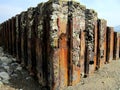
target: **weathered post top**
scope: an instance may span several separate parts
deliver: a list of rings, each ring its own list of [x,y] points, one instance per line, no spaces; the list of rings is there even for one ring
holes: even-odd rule
[[[57,2],[61,3],[62,2],[75,2],[79,3],[79,1],[77,0],[48,0],[48,2],[53,2],[53,3]]]

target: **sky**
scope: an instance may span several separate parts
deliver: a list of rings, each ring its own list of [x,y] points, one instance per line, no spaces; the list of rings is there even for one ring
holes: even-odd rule
[[[98,17],[101,18],[106,19],[107,21],[108,26],[112,26],[114,27],[120,25],[120,0],[75,0],[86,6],[86,8],[90,8],[95,10],[98,14]],[[15,15],[21,13],[19,12],[25,11],[30,7],[34,7],[41,2],[49,1],[47,0],[0,0],[0,23],[1,23]]]

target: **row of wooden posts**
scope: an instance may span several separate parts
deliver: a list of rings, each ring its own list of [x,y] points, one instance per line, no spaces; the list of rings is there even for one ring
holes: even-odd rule
[[[76,17],[71,18],[73,19],[68,19],[67,24],[64,22],[63,18],[59,17],[58,16],[56,24],[58,25],[58,27],[60,35],[57,34],[58,38],[53,37],[54,31],[51,36],[52,27],[50,26],[52,22],[51,23],[52,18],[50,15],[50,13],[46,11],[47,15],[42,18],[42,23],[40,24],[39,15],[36,8],[30,8],[29,10],[13,17],[10,19],[0,24],[0,45],[3,46],[4,50],[10,54],[17,59],[17,62],[21,63],[22,66],[28,69],[31,75],[34,75],[38,77],[38,79],[39,83],[43,86],[48,86],[50,90],[58,90],[63,87],[70,85],[74,85],[80,82],[81,76],[87,76],[94,72],[96,70],[100,68],[103,64],[107,64],[113,60],[118,60],[120,56],[120,37],[118,32],[115,32],[113,27],[108,27],[104,21],[106,20],[98,19],[96,22],[94,26],[93,32],[94,38],[93,45],[94,43],[94,50],[92,54],[91,53],[86,43],[87,39],[86,38],[86,32],[83,30],[80,31],[79,34],[80,41],[77,43],[75,38],[73,34],[73,30],[80,27],[75,26],[80,23],[78,22]],[[78,43],[79,43],[80,50],[78,51],[80,56],[79,61],[80,62],[76,64],[72,59],[74,56],[73,54],[78,50],[74,51],[74,50]],[[34,11],[34,16],[33,14],[29,15],[28,11]],[[43,26],[41,30],[39,26],[39,25]],[[56,33],[56,29],[54,30]],[[75,56],[75,58],[79,58]],[[90,57],[88,56],[93,55]],[[44,6],[47,7],[47,5]],[[101,25],[104,24],[103,26]]]

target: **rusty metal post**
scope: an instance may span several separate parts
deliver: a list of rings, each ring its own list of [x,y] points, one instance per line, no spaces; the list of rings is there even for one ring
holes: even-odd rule
[[[3,47],[5,51],[6,42],[5,41],[5,35],[6,37],[5,33],[6,35],[5,31],[5,27],[6,23],[4,21],[3,26]]]
[[[13,17],[12,20],[12,53],[15,58],[16,56],[16,31],[15,28],[16,30],[15,26],[16,22],[15,21],[15,17]]]
[[[5,38],[6,36],[5,41],[5,51],[8,52],[8,21],[5,22],[5,28],[4,26],[5,30]]]
[[[32,43],[31,43],[31,27],[32,27],[33,22],[30,21],[32,20],[32,14],[33,14],[32,8],[31,9],[28,9],[28,12],[27,12],[27,49],[28,50],[27,53],[28,53],[28,61],[27,61],[27,65],[28,65],[27,67],[29,71],[32,74],[32,60],[31,60],[32,59],[32,55],[31,55],[31,45]],[[31,23],[30,22],[31,22]]]
[[[4,23],[0,24],[0,30],[1,36],[0,45],[3,46],[4,40],[3,42],[4,38],[3,40],[4,31],[3,28],[4,30],[3,24]]]
[[[96,59],[97,55],[96,57],[97,52],[96,48],[97,50],[97,14],[94,10],[90,9],[86,9],[85,16],[86,14],[86,20],[85,18],[86,22],[86,26],[85,24],[86,28],[85,32],[86,44],[86,54],[85,69],[85,76],[87,76],[92,73],[94,72],[96,65],[96,61],[97,57]]]
[[[120,36],[119,36],[119,58],[120,58]],[[119,34],[120,35],[120,34]]]
[[[49,23],[50,25],[50,29],[49,32],[50,36],[48,40],[48,44],[49,48],[48,47],[48,52],[51,52],[49,56],[48,55],[48,60],[51,60],[49,61],[48,62],[48,68],[51,68],[49,69],[48,69],[48,73],[50,73],[50,76],[48,76],[52,78],[48,78],[49,81],[52,80],[52,82],[49,82],[50,86],[50,90],[57,90],[62,89],[62,88],[67,86],[68,84],[68,37],[71,37],[69,36],[68,35],[68,15],[66,14],[61,13],[59,8],[58,13],[59,11],[59,15],[54,14],[54,15],[52,14],[49,19],[51,23]],[[65,6],[61,5],[59,5],[62,9],[63,11],[68,9],[63,9],[66,5],[67,7],[67,2],[64,2]],[[54,10],[53,13],[57,11],[55,10]],[[55,8],[54,6],[53,8]],[[49,26],[48,24],[47,25]]]
[[[27,17],[27,12],[22,12],[21,15],[21,21],[20,19],[21,25],[20,24],[21,30],[21,63],[23,67],[26,67],[27,65],[28,56],[27,53],[27,19],[26,21]]]
[[[114,31],[113,27],[107,27],[107,34],[106,32],[107,36],[106,45],[107,45],[106,50],[107,48],[106,53],[106,62],[108,62],[108,63],[112,61],[113,59],[113,49],[114,39],[113,41],[114,37]]]
[[[120,35],[118,31],[117,34],[117,57],[115,58],[119,59],[119,39]]]
[[[33,13],[33,22],[31,34],[31,41],[32,47],[31,47],[32,61],[32,69],[35,75],[36,73],[36,48],[35,50],[36,43],[36,38],[35,40],[36,36],[36,32],[35,29],[36,31],[35,27],[36,29],[35,25],[36,27],[35,22],[35,17],[36,19],[35,14],[36,13],[38,12],[36,10],[35,12],[36,8]],[[47,73],[46,72],[46,74],[47,74]]]
[[[80,38],[80,34],[82,30],[80,32],[80,21],[79,17],[72,17],[72,20],[70,22],[70,28],[69,32],[71,32],[70,35],[70,48],[71,52],[70,50],[71,54],[70,52],[71,61],[71,65],[70,63],[72,71],[71,76],[72,76],[71,79],[71,85],[75,85],[80,82],[80,62],[81,64],[80,59],[81,59],[80,56],[81,52],[80,54],[80,43],[81,45],[80,41],[81,42]]]
[[[59,13],[60,16],[55,15],[51,15],[52,18],[50,20],[50,41],[53,41],[49,43],[51,48],[50,51],[52,52],[50,56],[50,60],[52,61],[52,64],[50,64],[52,68],[49,70],[47,71],[52,71],[49,73],[53,72],[53,79],[54,84],[52,89],[60,89],[67,86],[68,85],[74,85],[80,82],[80,69],[82,66],[84,67],[83,63],[80,62],[84,62],[84,55],[83,50],[84,52],[84,48],[82,47],[84,43],[83,41],[85,41],[84,38],[84,34],[81,35],[85,29],[85,17],[84,12],[85,8],[83,8],[81,9],[82,15],[80,12],[81,18],[78,14],[76,17],[76,12],[72,11],[70,11],[70,9],[72,5],[76,5],[78,3],[72,2],[64,2],[65,5],[68,5],[68,8],[70,15],[67,15],[67,12],[66,13]],[[62,7],[63,12],[67,11],[66,10],[66,9],[64,5],[60,5],[60,7]],[[82,48],[81,51],[80,52],[80,48]],[[57,26],[56,24],[57,21]],[[81,39],[82,37],[82,41]],[[80,56],[81,54],[81,58]],[[81,61],[82,59],[83,61]],[[51,70],[52,69],[54,70]],[[84,70],[83,71],[84,73]]]
[[[66,16],[65,18],[65,14],[64,16],[60,18],[59,16],[57,20],[58,24],[57,22],[58,28],[59,31],[61,31],[57,33],[59,33],[59,38],[56,38],[54,40],[55,45],[58,46],[59,44],[59,68],[60,72],[59,70],[60,78],[60,88],[66,87],[68,84],[68,42],[67,44],[68,40],[67,34],[68,36],[67,31],[67,22],[68,18]],[[59,40],[59,43],[56,42],[57,39]]]
[[[94,22],[94,39],[95,41],[94,41],[94,70],[96,70],[97,67],[97,60],[98,60],[98,23],[97,23],[97,20]],[[97,19],[97,18],[96,18]]]
[[[80,33],[80,72],[82,77],[86,74],[84,73],[85,71],[85,55],[86,57],[85,52],[85,33],[86,32],[82,31]]]
[[[11,44],[10,47],[11,45],[10,54],[13,55],[13,43],[12,39],[13,41],[13,36],[12,31],[13,33],[12,21],[12,17],[10,20],[10,40]]]
[[[35,50],[36,48],[35,52],[36,50],[36,67],[38,80],[40,84],[40,85],[45,86],[46,86],[46,81],[45,77],[47,76],[44,75],[43,64],[43,59],[44,61],[43,56],[43,52],[44,54],[43,49],[44,45],[43,44],[43,30],[44,30],[43,26],[44,28],[43,23],[44,23],[43,19],[44,19],[43,15],[43,11],[41,10],[42,6],[42,4],[41,4],[37,6],[36,10],[38,10],[38,14],[36,11],[35,14],[34,18],[35,22],[34,20],[35,27],[36,37],[35,36],[36,43]],[[40,10],[42,11],[39,11]]]
[[[116,60],[116,53],[117,41],[117,32],[114,32],[114,42],[113,55],[113,59]]]
[[[14,38],[13,33],[14,29],[13,31],[12,19],[13,19],[12,17],[10,21],[11,31],[10,29],[11,35],[10,33],[11,37],[11,55],[13,55],[13,47],[14,49],[13,44],[13,36]]]
[[[3,48],[5,48],[5,37],[4,39],[5,35],[5,23],[1,24],[3,25]]]
[[[62,88],[67,86],[68,84],[68,47],[69,49],[68,44],[68,37],[71,37],[69,36],[68,35],[68,30],[69,32],[68,25],[68,17],[67,13],[64,13],[64,14],[60,12],[60,8],[57,12],[59,12],[59,15],[54,14],[50,15],[50,19],[49,19],[51,23],[49,23],[50,25],[50,29],[48,34],[50,34],[50,36],[48,40],[48,44],[49,48],[48,47],[48,52],[51,52],[49,56],[48,55],[48,60],[51,60],[49,61],[48,62],[48,73],[50,73],[50,76],[48,76],[52,78],[48,78],[49,81],[52,80],[53,82],[54,83],[50,82],[49,83],[50,85],[50,90],[57,90],[62,89]],[[58,5],[62,8],[63,12],[67,10],[69,9],[67,8],[66,10],[65,7],[66,5],[67,7],[67,2],[64,2],[65,6],[62,5]],[[55,10],[54,10],[53,13],[57,11]],[[47,26],[49,26],[48,23]],[[54,6],[53,8],[55,8]]]
[[[7,21],[7,25],[8,37],[8,52],[10,55],[10,20]]]
[[[12,33],[11,21],[13,20],[9,19],[8,23],[9,31],[8,30],[9,34],[9,54],[13,55],[12,54],[12,36],[11,31]]]
[[[3,44],[3,31],[4,33],[3,28],[3,24],[4,23],[0,24],[0,46],[4,45]]]
[[[7,38],[8,40],[7,36],[7,32],[6,28],[7,22],[8,21],[4,22],[4,50],[7,51]]]
[[[3,36],[3,47],[6,52],[6,39],[7,37],[6,32],[6,28],[5,30],[6,26],[6,23],[4,21],[3,26],[3,33],[4,31]],[[6,37],[6,38],[5,39],[5,37]]]
[[[6,23],[4,21],[3,26],[3,47],[5,51],[6,49],[6,39],[7,37],[6,32],[6,28],[5,30]],[[5,38],[5,37],[6,37],[6,38]]]
[[[0,24],[0,46],[1,46],[2,34],[2,24]]]
[[[114,60],[118,60],[119,58],[119,33],[115,32],[114,33],[114,44],[113,57]]]
[[[35,69],[37,68],[35,68],[36,62],[35,49],[35,43],[36,43],[34,39],[34,29],[35,31],[34,26],[34,18],[35,8],[29,8],[27,14],[27,49],[28,53],[27,51],[28,55],[28,63],[27,61],[28,66],[27,67],[30,72],[30,75],[34,75],[36,71]]]
[[[21,60],[21,40],[20,35],[21,37],[21,33],[20,29],[21,31],[20,26],[20,17],[21,19],[20,15],[17,15],[16,18],[16,48],[17,60],[20,64]]]
[[[104,64],[106,63],[106,33],[107,25],[105,24],[107,24],[106,20],[102,19],[99,19],[98,22],[98,37],[99,35],[98,41],[98,45],[99,43],[98,48],[98,57],[97,64],[97,68],[99,68]]]
[[[78,9],[76,9],[76,12],[72,11],[74,12],[68,11],[71,12],[71,16],[72,15],[70,19],[69,17],[68,20],[70,20],[71,19],[70,26],[71,24],[70,29],[72,30],[68,31],[72,33],[70,33],[71,45],[70,43],[71,47],[70,47],[71,49],[71,56],[70,54],[71,58],[71,63],[69,64],[72,64],[71,69],[72,67],[71,80],[71,85],[75,85],[80,82],[81,77],[79,76],[83,74],[84,74],[84,69],[85,57],[84,53],[85,55],[85,39],[84,35],[85,25],[85,9],[87,9],[83,6],[80,10]],[[72,2],[71,2],[69,7],[69,11],[71,7],[77,4],[78,3]],[[78,14],[76,13],[80,11],[80,12],[82,13]],[[77,6],[80,7],[82,6]]]
[[[88,9],[87,9],[83,6],[79,5],[77,2],[65,0],[49,0],[49,2],[39,4],[38,7],[34,8],[29,8],[28,11],[23,12],[19,15],[18,15],[14,18],[10,19],[4,23],[0,25],[0,44],[3,43],[5,46],[6,51],[13,55],[17,57],[17,61],[19,62],[25,67],[29,70],[31,75],[37,75],[39,82],[43,87],[46,86],[48,90],[61,90],[65,87],[69,86],[69,85],[73,86],[80,82],[81,76],[87,76],[92,73],[94,72],[95,68],[97,68],[101,67],[104,63],[109,62],[113,59],[113,55],[114,55],[114,59],[118,59],[120,54],[120,38],[117,32],[114,33],[113,28],[109,27],[108,27],[106,31],[106,24],[107,24],[106,20],[100,19],[97,22],[97,14],[94,10]],[[2,38],[4,42],[2,42]],[[1,28],[2,25],[2,30]]]
[[[9,39],[10,41],[9,35],[10,37],[9,32],[10,26],[9,28],[10,24],[9,26],[9,19],[7,22],[6,28],[6,32],[8,37],[7,38],[7,42],[8,54],[10,51],[10,44]]]

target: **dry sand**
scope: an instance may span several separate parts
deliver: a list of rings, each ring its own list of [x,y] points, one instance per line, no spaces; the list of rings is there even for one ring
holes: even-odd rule
[[[65,90],[120,90],[120,60],[113,60],[113,61],[108,64],[107,64],[102,67],[92,75],[91,75],[87,78],[83,78],[80,83],[75,86],[71,87],[70,85],[69,87],[64,89]]]

